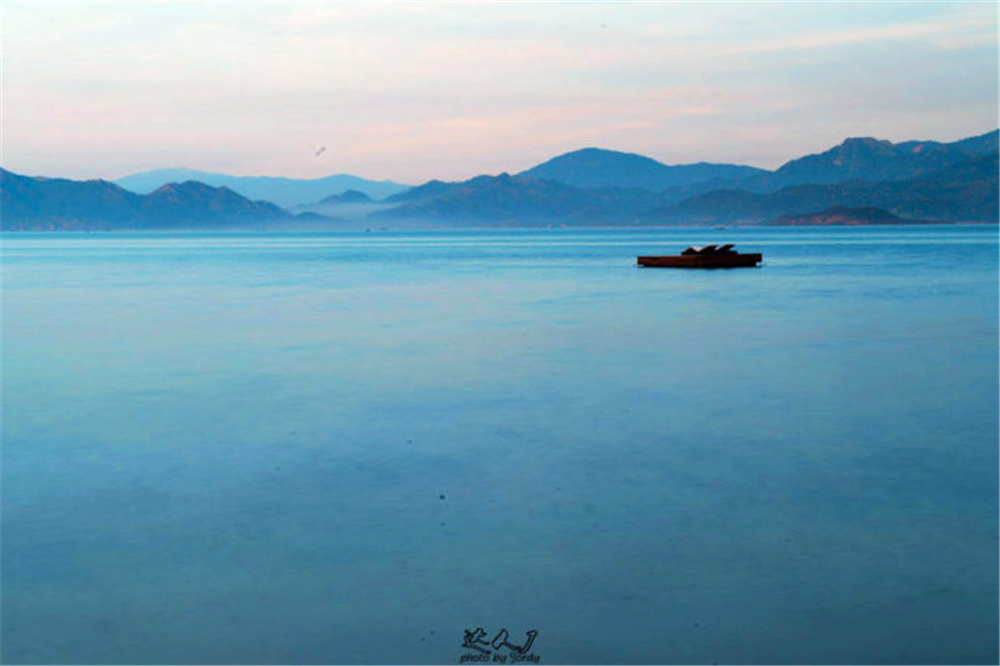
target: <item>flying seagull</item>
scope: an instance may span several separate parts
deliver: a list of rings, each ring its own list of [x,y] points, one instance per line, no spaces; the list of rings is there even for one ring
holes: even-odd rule
[[[315,156],[320,156],[323,152],[327,151],[325,146],[322,146],[315,151]]]

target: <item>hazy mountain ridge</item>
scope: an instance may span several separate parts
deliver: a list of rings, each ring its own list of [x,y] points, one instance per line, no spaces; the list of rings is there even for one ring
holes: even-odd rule
[[[36,225],[50,225],[45,228],[77,228],[90,222],[107,225],[114,225],[135,215],[140,205],[140,196],[125,190],[105,180],[75,181],[66,179],[20,176],[0,167],[0,210],[4,230],[31,228]],[[106,217],[100,221],[81,214],[85,210],[98,210]]]
[[[944,143],[929,141],[910,141],[897,144],[869,137],[861,138],[850,138],[826,151],[792,160],[783,165],[772,174],[756,178],[745,183],[748,189],[759,191],[773,191],[787,186],[807,184],[829,184],[856,181],[876,182],[911,179],[932,173],[970,159],[981,153],[968,147],[983,148],[991,134],[996,139],[996,132],[965,140],[965,146],[962,142]]]
[[[977,156],[955,165],[917,178],[901,181],[861,182],[795,185],[770,193],[758,193],[741,190],[720,190],[692,197],[678,204],[652,211],[648,219],[654,223],[696,224],[740,223],[749,224],[767,223],[782,216],[812,213],[834,207],[860,208],[871,207],[880,208],[902,218],[948,222],[997,222],[999,216],[997,197],[998,169],[998,153]]]
[[[676,201],[670,191],[656,193],[637,188],[578,188],[562,183],[519,175],[481,176],[454,184],[435,181],[393,197],[400,205],[372,216],[380,221],[472,225],[495,224],[574,224],[578,225],[768,223],[782,216],[812,213],[835,207],[856,208],[880,208],[900,218],[949,222],[997,222],[997,155],[971,156],[961,162],[908,180],[794,185],[767,194],[737,189],[715,190]]]
[[[399,206],[372,216],[376,221],[404,220],[422,223],[453,222],[480,224],[549,224],[560,223],[593,224],[609,220],[632,221],[659,200],[656,194],[644,189],[604,188],[579,188],[563,183],[520,175],[512,176],[505,173],[498,176],[482,176],[456,183],[434,181],[390,199],[399,202]]]
[[[410,226],[569,225],[835,223],[861,224],[884,220],[998,223],[998,131],[953,142],[911,141],[896,144],[869,138],[851,138],[826,151],[792,160],[773,172],[734,165],[700,164],[669,167],[644,156],[588,148],[563,155],[516,175],[480,176],[458,182],[429,181],[374,202],[361,190],[329,194],[311,200],[317,203],[292,207],[297,216],[268,201],[251,201],[232,188],[190,181],[164,185],[148,194],[137,194],[108,181],[78,181],[21,176],[2,170],[3,229],[167,228],[179,226],[257,225],[286,226],[296,223],[351,225]],[[583,187],[536,174],[554,172],[586,182],[601,181],[596,164],[629,166],[607,174],[606,181],[626,183],[659,178],[666,173],[683,175],[687,182],[658,190],[632,186]],[[751,169],[751,177],[726,181],[725,173],[743,173]]]
[[[275,205],[264,201],[254,202],[226,188],[218,188],[192,181],[165,185],[150,194],[139,195],[104,180],[79,181],[22,176],[0,168],[0,206],[3,230],[36,229],[142,229],[272,223],[292,219],[291,214]]]
[[[368,204],[373,203],[373,199],[366,194],[357,190],[348,190],[340,194],[331,195],[317,202],[320,205],[358,204]]]
[[[997,131],[951,143],[914,141],[897,144],[870,138],[848,139],[826,151],[792,160],[773,172],[758,170],[749,178],[726,180],[723,175],[741,172],[737,165],[706,165],[688,182],[655,191],[649,188],[612,186],[597,188],[576,184],[602,182],[663,184],[662,174],[686,167],[670,167],[643,156],[591,148],[565,154],[513,176],[480,176],[453,184],[434,180],[386,199],[400,206],[373,215],[381,221],[468,224],[506,224],[516,221],[526,224],[661,224],[768,223],[784,215],[802,215],[837,206],[858,209],[879,207],[902,219],[935,219],[946,222],[995,222],[996,159],[978,154],[997,144]],[[613,172],[602,178],[596,163]]]
[[[380,181],[370,180],[347,174],[334,175],[315,179],[299,179],[264,176],[233,176],[225,174],[184,169],[159,169],[117,178],[114,183],[128,190],[141,194],[149,193],[166,184],[193,180],[217,187],[225,187],[252,200],[266,200],[286,208],[319,201],[325,197],[342,194],[350,190],[360,192],[373,199],[381,199],[405,190],[411,186],[386,180]]]
[[[977,154],[984,155],[1000,151],[1000,130],[995,130],[990,132],[953,142],[951,145],[963,148]]]
[[[820,212],[795,215],[783,215],[770,223],[776,226],[818,226],[839,225],[843,226],[864,225],[895,225],[929,223],[935,223],[936,221],[905,219],[899,217],[882,209],[873,207],[855,208],[838,206]]]
[[[743,165],[701,163],[670,166],[641,155],[591,147],[563,154],[516,175],[559,182],[582,188],[616,187],[627,188],[640,188],[656,191],[714,181],[732,181],[769,173],[765,170]]]
[[[744,165],[701,163],[670,166],[640,155],[596,148],[587,148],[558,156],[518,174],[587,188],[606,186],[630,188],[638,187],[657,192],[670,192],[679,200],[716,189],[739,189],[758,192],[774,191],[791,185],[836,183],[858,180],[871,182],[909,179],[953,165],[976,156],[996,152],[1000,147],[1000,129],[950,143],[932,141],[909,141],[896,144],[873,138],[849,138],[825,151],[790,160],[774,171]]]
[[[949,144],[918,140],[899,144],[867,138],[849,139],[826,151],[792,160],[774,172],[762,172],[744,180],[692,182],[655,192],[644,188],[604,187],[580,187],[558,180],[582,161],[588,168],[604,158],[655,170],[663,165],[644,157],[589,148],[564,155],[514,176],[482,176],[455,183],[432,181],[387,199],[401,206],[376,214],[380,221],[471,224],[505,224],[517,219],[526,224],[678,224],[767,223],[786,215],[801,215],[831,208],[880,208],[901,219],[934,220],[945,222],[996,222],[996,156],[978,154],[997,143],[997,130]],[[562,176],[541,179],[536,174],[553,172],[540,167],[560,165]]]

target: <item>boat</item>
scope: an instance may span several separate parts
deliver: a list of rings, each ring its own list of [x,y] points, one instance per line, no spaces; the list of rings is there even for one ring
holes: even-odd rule
[[[638,266],[653,267],[694,268],[721,268],[754,267],[762,262],[762,253],[751,253],[741,254],[733,250],[733,243],[720,245],[708,245],[701,247],[688,247],[678,255],[654,256],[638,256],[637,261]]]

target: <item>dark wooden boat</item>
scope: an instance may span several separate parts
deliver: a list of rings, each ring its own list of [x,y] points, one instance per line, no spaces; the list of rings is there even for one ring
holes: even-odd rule
[[[762,254],[758,253],[741,254],[732,249],[734,244],[708,245],[700,248],[690,247],[684,250],[680,255],[660,256],[638,256],[637,261],[638,265],[648,267],[699,268],[717,268],[756,267],[762,260]]]

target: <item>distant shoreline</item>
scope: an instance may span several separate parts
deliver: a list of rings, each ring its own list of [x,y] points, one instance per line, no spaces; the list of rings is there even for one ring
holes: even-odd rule
[[[331,233],[372,234],[403,232],[536,232],[541,231],[564,232],[595,231],[635,231],[658,230],[725,231],[783,229],[812,230],[829,229],[880,229],[946,227],[952,228],[967,227],[1000,227],[1000,221],[994,222],[923,222],[888,224],[767,224],[729,225],[725,226],[701,225],[626,225],[603,226],[593,225],[569,226],[491,226],[435,227],[398,227],[371,229],[365,228],[287,228],[283,229],[240,227],[189,228],[185,227],[140,229],[134,228],[112,229],[0,229],[0,235],[24,235],[73,234],[80,235],[103,234],[146,234],[167,235],[175,233],[233,234]]]

